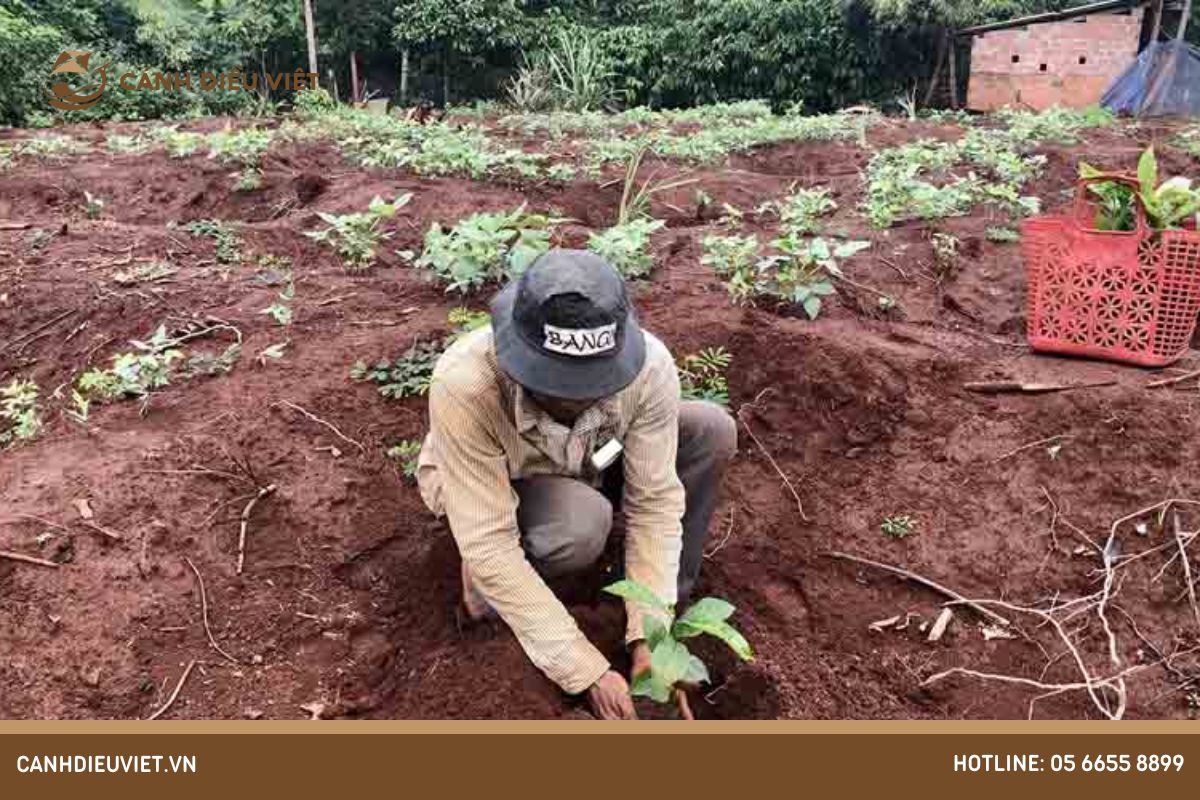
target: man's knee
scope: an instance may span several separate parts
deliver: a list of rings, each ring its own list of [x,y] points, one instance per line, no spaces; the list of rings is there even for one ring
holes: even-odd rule
[[[584,570],[598,560],[604,549],[612,524],[613,510],[609,501],[600,493],[580,481],[562,477],[547,476],[522,481],[517,488],[520,499],[518,519],[523,545],[532,563],[544,576],[555,577]]]
[[[681,452],[702,453],[719,462],[726,462],[733,458],[737,449],[737,426],[732,416],[723,408],[713,403],[705,401],[685,401],[680,404],[679,421],[679,445]]]

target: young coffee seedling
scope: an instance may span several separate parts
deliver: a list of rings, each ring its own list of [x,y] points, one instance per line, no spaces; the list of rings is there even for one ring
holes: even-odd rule
[[[350,376],[354,381],[371,381],[377,384],[379,393],[385,397],[395,399],[425,395],[428,391],[434,367],[444,348],[444,343],[440,341],[428,341],[415,344],[393,361],[381,360],[370,366],[360,360],[351,367]]]
[[[818,228],[817,219],[837,209],[836,203],[832,200],[828,189],[801,189],[794,192],[777,205],[782,226],[796,233],[814,234]]]
[[[732,356],[722,347],[704,349],[697,353],[685,357],[679,365],[681,397],[686,400],[705,400],[727,407],[729,402],[727,379],[725,373],[732,362]]]
[[[207,236],[214,240],[216,261],[221,264],[236,264],[241,262],[241,239],[236,228],[232,223],[213,219],[203,219],[187,223],[184,227],[192,235],[196,237]]]
[[[125,396],[146,397],[152,390],[169,384],[174,363],[183,357],[183,352],[175,347],[175,341],[167,336],[165,326],[160,326],[147,342],[131,341],[136,351],[119,354],[113,357],[113,366],[107,370],[90,370],[81,376],[78,383],[80,393],[87,398],[105,400],[118,399]]]
[[[404,439],[387,449],[386,454],[388,458],[392,460],[399,466],[404,477],[408,480],[415,480],[418,468],[418,459],[422,446],[421,441]]]
[[[463,307],[457,307],[448,312],[447,318],[453,329],[452,334],[447,338],[447,343],[451,343],[465,334],[490,324],[491,318],[489,312],[476,311]]]
[[[1095,223],[1098,230],[1129,231],[1134,229],[1135,217],[1135,195],[1141,202],[1148,224],[1156,230],[1175,228],[1200,218],[1200,189],[1193,189],[1191,180],[1184,177],[1172,177],[1159,184],[1159,167],[1153,147],[1149,147],[1140,155],[1137,173],[1138,188],[1116,181],[1099,181],[1090,185],[1089,190],[1100,200]],[[1080,163],[1080,178],[1101,178],[1105,174],[1085,163]]]
[[[758,258],[759,244],[757,237],[753,235],[739,236],[719,236],[710,234],[704,238],[702,243],[704,252],[701,263],[711,268],[726,281],[727,289],[735,303],[749,303],[755,294],[754,268]]]
[[[294,284],[289,282],[277,296],[278,299],[260,313],[267,314],[278,324],[282,326],[291,325],[293,318],[293,311],[291,304],[294,297]]]
[[[602,257],[625,277],[643,277],[649,274],[654,264],[652,255],[648,252],[651,235],[665,226],[666,222],[642,217],[626,222],[598,233],[591,234],[588,243],[588,249]]]
[[[803,240],[789,233],[771,243],[781,254],[760,259],[756,267],[757,274],[755,278],[756,293],[774,296],[792,304],[800,305],[810,319],[817,319],[822,307],[822,298],[836,293],[830,277],[844,277],[837,262],[871,246],[869,241],[846,241],[833,247],[827,240],[821,238]]]
[[[383,222],[394,217],[398,209],[406,205],[412,198],[412,193],[404,193],[388,203],[378,196],[372,199],[366,212],[337,215],[321,212],[317,215],[329,226],[322,230],[306,231],[305,235],[316,241],[326,243],[335,248],[341,257],[347,272],[360,272],[369,269],[375,261],[377,247],[380,241],[391,237],[392,233],[380,230]]]
[[[884,534],[890,537],[898,539],[903,539],[914,533],[917,525],[917,521],[909,515],[894,515],[886,518],[881,524],[881,529]]]
[[[42,425],[37,402],[39,391],[35,382],[28,380],[22,381],[14,378],[8,385],[0,389],[0,446],[7,447],[33,438],[40,432]]]
[[[492,281],[501,283],[520,275],[536,258],[550,248],[550,228],[560,221],[543,215],[527,214],[523,205],[511,212],[477,213],[462,220],[448,231],[435,222],[426,233],[423,252],[414,265],[418,268],[431,270],[447,287],[447,291],[466,292]]]
[[[742,660],[753,661],[753,654],[750,645],[741,633],[727,621],[736,608],[723,599],[708,597],[700,599],[677,618],[673,606],[664,602],[651,590],[639,582],[627,579],[610,584],[603,591],[644,607],[643,628],[646,643],[651,651],[651,668],[636,677],[631,688],[633,696],[645,696],[661,703],[670,702],[674,697],[685,717],[690,717],[685,698],[677,688],[679,684],[696,684],[710,681],[708,669],[702,660],[691,653],[681,640],[706,634],[725,642]]]

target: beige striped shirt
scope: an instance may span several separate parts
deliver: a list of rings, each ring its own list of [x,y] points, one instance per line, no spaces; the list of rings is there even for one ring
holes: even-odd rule
[[[569,429],[545,415],[497,365],[489,326],[462,337],[445,352],[436,366],[429,395],[431,429],[420,455],[418,479],[424,501],[434,513],[445,516],[478,590],[511,628],[533,663],[569,694],[587,690],[609,667],[608,661],[582,634],[572,617],[527,560],[521,546],[516,515],[518,498],[510,482],[535,475],[566,475],[597,485],[600,479],[590,464],[590,455],[611,437],[622,442],[625,484],[622,506],[626,516],[625,575],[646,585],[668,602],[675,602],[685,495],[675,468],[678,433],[679,380],[675,364],[665,345],[646,333],[646,363],[628,387],[591,407]],[[644,608],[628,602],[626,641],[641,638]]]

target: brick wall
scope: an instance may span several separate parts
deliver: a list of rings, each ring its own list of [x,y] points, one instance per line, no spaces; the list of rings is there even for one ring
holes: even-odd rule
[[[973,38],[968,93],[968,108],[984,111],[1011,105],[1041,109],[1057,104],[1072,107],[1081,107],[1096,104],[1108,86],[1136,57],[1142,22],[1142,9],[1138,8],[1127,14],[1101,14],[979,34]]]

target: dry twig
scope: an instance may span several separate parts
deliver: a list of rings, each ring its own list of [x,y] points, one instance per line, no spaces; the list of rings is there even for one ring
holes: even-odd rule
[[[60,566],[58,563],[9,551],[0,550],[0,559],[6,559],[51,568],[57,568]]]
[[[913,581],[936,591],[956,602],[966,605],[985,617],[999,624],[1006,626],[1011,625],[1010,621],[980,604],[970,600],[961,594],[917,573],[895,566],[840,552],[831,551],[823,554],[829,557],[850,561],[876,568]]]
[[[1173,517],[1173,528],[1174,538],[1179,550],[1179,555],[1182,565],[1190,605],[1198,627],[1200,627],[1200,607],[1198,607],[1190,562],[1186,550],[1186,544],[1179,520],[1178,512],[1174,512]]]
[[[365,454],[365,448],[361,443],[346,436],[337,428],[330,423],[316,416],[300,406],[285,400],[278,402],[272,405],[283,405],[299,412],[310,419],[324,426],[345,442],[358,448],[361,453]]]
[[[737,416],[742,425],[750,436],[752,440],[776,472],[797,503],[798,512],[801,519],[806,522],[810,521],[809,517],[805,514],[800,496],[789,479],[779,466],[774,458],[761,442],[742,415],[742,411],[747,407],[755,407],[755,403],[771,389],[766,389],[756,397],[754,402],[744,405],[739,410]]]
[[[175,688],[166,703],[150,716],[146,719],[148,721],[157,719],[163,714],[170,709],[177,698],[184,684],[190,675],[197,662],[195,659],[188,663]]]
[[[199,587],[202,606],[202,615],[203,625],[208,639],[212,648],[222,656],[233,663],[237,664],[241,663],[221,648],[216,641],[210,627],[208,616],[208,609],[206,588],[201,574],[190,558],[185,557],[184,559],[195,575],[197,579]]]
[[[247,529],[250,513],[260,499],[275,492],[276,488],[275,484],[270,484],[259,489],[257,494],[247,503],[242,512],[241,516],[236,573],[241,576],[243,570]]]

